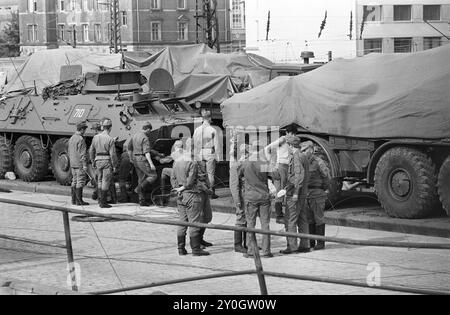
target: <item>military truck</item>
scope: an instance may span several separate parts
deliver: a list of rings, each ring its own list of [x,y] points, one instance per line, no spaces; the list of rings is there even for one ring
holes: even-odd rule
[[[26,182],[35,182],[43,180],[51,170],[57,182],[63,185],[69,185],[71,181],[70,166],[68,155],[68,140],[74,132],[76,124],[81,121],[87,121],[89,127],[105,118],[111,119],[113,123],[111,136],[117,139],[117,145],[120,151],[124,142],[141,128],[144,122],[150,121],[154,128],[151,140],[154,147],[162,153],[169,154],[173,143],[177,139],[193,134],[195,120],[199,115],[193,108],[174,98],[173,92],[174,86],[173,79],[167,71],[160,69],[154,71],[148,80],[138,71],[119,70],[115,71],[101,71],[89,73],[77,79],[65,81],[44,89],[42,95],[38,95],[32,88],[4,96],[0,103],[0,178],[8,171],[14,171],[19,178]],[[90,127],[86,134],[88,145],[94,135],[94,131]],[[150,92],[144,94],[141,87],[148,82]]]

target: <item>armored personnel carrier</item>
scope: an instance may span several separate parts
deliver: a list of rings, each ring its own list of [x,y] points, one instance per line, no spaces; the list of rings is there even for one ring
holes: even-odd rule
[[[138,71],[103,71],[92,73],[48,87],[39,95],[31,89],[2,97],[0,104],[0,178],[8,171],[14,171],[19,178],[27,182],[34,182],[43,180],[51,170],[57,182],[63,185],[69,185],[71,181],[70,166],[68,155],[68,140],[74,132],[76,124],[81,121],[87,121],[89,127],[105,118],[111,119],[113,123],[112,137],[117,138],[119,153],[124,142],[141,128],[144,123],[150,121],[155,129],[151,138],[154,147],[162,153],[169,154],[174,140],[193,134],[194,121],[198,114],[193,108],[174,98],[173,92],[174,84],[171,75],[165,70],[159,69],[154,71],[148,80]],[[86,133],[88,145],[95,133],[90,127]],[[148,92],[144,93],[142,88],[148,81]]]

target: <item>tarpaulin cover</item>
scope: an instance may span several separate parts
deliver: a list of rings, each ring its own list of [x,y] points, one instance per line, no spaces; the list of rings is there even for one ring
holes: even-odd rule
[[[371,138],[422,138],[427,139],[450,138],[450,44],[439,48],[411,54],[373,54],[360,58],[349,60],[336,60],[312,72],[291,78],[282,77],[244,93],[238,94],[223,103],[222,108],[225,124],[229,126],[275,126],[282,127],[295,123],[312,132],[354,137]]]
[[[268,82],[270,74],[270,67],[272,62],[262,57],[251,54],[240,53],[224,54],[220,54],[216,53],[203,43],[199,45],[192,45],[168,47],[156,54],[151,56],[146,56],[145,54],[125,53],[125,64],[128,69],[135,69],[139,70],[148,78],[155,69],[162,68],[168,71],[173,77],[176,84],[185,79],[187,75],[194,74],[203,74],[226,75],[239,78],[244,82],[248,82],[252,86],[256,86]]]
[[[230,76],[222,75],[200,74],[194,74],[188,76],[177,84],[175,88],[176,97],[184,99],[188,103],[199,101],[203,103],[209,103],[220,104],[224,101],[238,92],[238,89]]]
[[[107,69],[116,69],[120,68],[122,57],[120,54],[105,54],[93,53],[87,50],[81,49],[74,49],[69,48],[65,49],[58,49],[38,51],[31,55],[19,69],[18,67],[18,72],[9,80],[9,84],[5,87],[5,92],[10,92],[30,88],[37,87],[38,93],[42,92],[43,88],[60,82],[61,66],[68,65],[81,65],[83,73],[91,72],[100,70],[100,67],[104,67]]]

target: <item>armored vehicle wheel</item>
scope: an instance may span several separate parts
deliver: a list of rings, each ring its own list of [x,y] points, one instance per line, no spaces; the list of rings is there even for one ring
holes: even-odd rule
[[[441,167],[438,178],[438,188],[439,196],[443,206],[449,216],[450,214],[450,157],[448,157]]]
[[[19,178],[26,182],[40,181],[44,178],[48,171],[48,156],[47,151],[43,148],[39,139],[31,136],[22,136],[16,142],[14,150],[14,159],[15,171]]]
[[[69,139],[65,138],[57,140],[54,144],[52,148],[51,157],[51,166],[53,174],[56,180],[60,185],[67,186],[71,185],[72,180],[72,176],[70,167],[70,163],[68,151],[68,143]]]
[[[13,165],[12,160],[12,148],[11,143],[7,138],[0,136],[0,178],[4,178],[5,174],[10,171],[12,171]]]
[[[375,173],[375,187],[378,198],[386,212],[393,217],[414,219],[426,217],[433,213],[437,207],[439,202],[437,195],[436,182],[436,168],[431,159],[425,154],[417,150],[403,147],[399,147],[387,151],[378,163]]]

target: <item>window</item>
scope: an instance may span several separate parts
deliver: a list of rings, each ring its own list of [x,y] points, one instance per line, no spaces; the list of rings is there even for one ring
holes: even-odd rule
[[[98,11],[99,9],[99,0],[92,0],[93,2],[93,9],[94,11]]]
[[[65,34],[66,28],[65,30],[65,25],[58,25],[59,40],[61,41],[65,41],[65,36],[66,38]]]
[[[89,42],[89,25],[87,24],[83,24],[82,27],[82,41],[85,42]]]
[[[88,11],[88,0],[82,0],[81,5],[82,12],[83,11]]]
[[[241,0],[233,0],[232,7],[232,27],[235,28],[242,28],[243,26],[241,4]]]
[[[188,23],[186,22],[178,22],[178,40],[181,41],[187,41],[188,39]]]
[[[367,21],[381,21],[382,19],[382,6],[378,5],[379,6],[364,6],[364,12],[363,16],[366,22]]]
[[[33,24],[34,25],[29,25],[27,26],[28,36],[28,41],[31,42],[37,42],[38,40],[37,25]]]
[[[151,22],[151,40],[154,41],[161,41],[161,23],[159,22]]]
[[[186,8],[186,0],[177,0],[177,8],[180,10],[185,10]]]
[[[442,44],[442,38],[440,37],[425,37],[424,40],[424,50],[432,49],[438,47],[440,47]]]
[[[412,52],[412,38],[395,38],[394,41],[394,52],[397,53],[407,53]]]
[[[411,21],[412,17],[412,9],[411,5],[395,5],[394,8],[394,21]]]
[[[423,19],[428,21],[437,21],[441,20],[441,6],[439,5],[424,5],[424,10]]]
[[[76,5],[75,0],[69,0],[69,10],[73,11],[76,10]]]
[[[381,53],[382,51],[382,39],[365,39],[364,42],[364,55],[366,55],[372,53]]]
[[[122,24],[123,26],[127,26],[128,24],[128,18],[127,11],[122,11]]]
[[[36,12],[37,10],[37,0],[28,0],[28,11],[31,12]]]
[[[154,10],[159,10],[160,8],[160,0],[151,0],[151,9]]]
[[[65,11],[65,0],[60,0],[59,3],[59,7],[60,11]]]
[[[101,42],[102,40],[101,24],[94,24],[94,41],[97,42]]]

